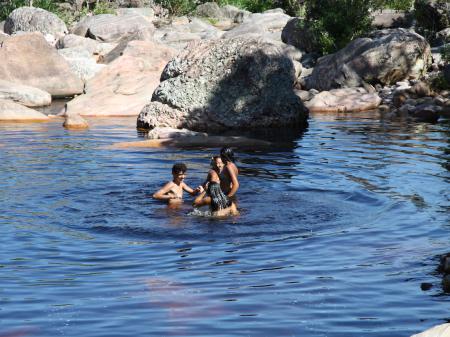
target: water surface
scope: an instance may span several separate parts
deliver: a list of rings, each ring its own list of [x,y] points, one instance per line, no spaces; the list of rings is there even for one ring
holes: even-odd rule
[[[372,114],[314,115],[306,131],[269,149],[237,149],[241,187],[238,193],[241,216],[217,220],[189,215],[189,200],[181,209],[173,210],[151,199],[151,194],[171,177],[170,169],[174,162],[183,161],[189,166],[187,183],[195,186],[202,182],[207,172],[210,156],[218,152],[218,148],[164,149],[112,149],[109,144],[136,140],[135,119],[91,119],[89,131],[73,132],[63,129],[60,121],[43,124],[0,124],[0,336],[287,336],[378,337],[407,336],[449,320],[449,296],[443,293],[436,268],[439,254],[450,251],[449,194],[450,124],[445,120],[435,125],[384,121]],[[433,284],[429,291],[420,290],[423,282]]]

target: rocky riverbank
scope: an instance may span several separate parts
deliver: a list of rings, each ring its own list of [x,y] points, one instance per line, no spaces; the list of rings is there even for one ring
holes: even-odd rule
[[[279,8],[261,13],[253,13],[230,6],[219,7],[216,3],[206,3],[198,7],[189,17],[169,17],[161,7],[135,8],[118,8],[115,14],[88,15],[69,28],[58,16],[39,8],[23,7],[14,10],[5,21],[0,36],[0,57],[4,60],[0,66],[0,100],[0,120],[45,121],[48,117],[32,109],[50,104],[52,99],[59,97],[72,97],[59,116],[71,116],[71,120],[79,120],[74,116],[137,116],[137,128],[148,130],[157,127],[186,128],[191,130],[220,133],[224,130],[275,127],[305,127],[309,112],[350,112],[374,110],[385,118],[405,118],[414,121],[435,122],[450,115],[450,92],[431,86],[432,80],[449,72],[440,52],[446,40],[448,27],[443,28],[433,41],[434,47],[422,36],[416,32],[406,14],[400,12],[374,13],[374,25],[381,28],[362,38],[355,39],[338,52],[319,58],[314,38],[298,24],[299,18],[290,17]]]

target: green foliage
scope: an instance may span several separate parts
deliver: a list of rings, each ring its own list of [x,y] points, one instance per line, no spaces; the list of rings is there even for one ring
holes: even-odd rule
[[[9,0],[0,2],[0,21],[5,20],[12,11],[17,8],[25,6],[29,6],[30,2],[29,0]],[[33,0],[33,7],[41,8],[51,12],[56,12],[57,7],[54,1],[50,0]]]
[[[430,87],[434,90],[441,91],[450,89],[450,85],[442,74],[441,73],[436,76],[430,79]]]
[[[159,4],[164,8],[168,10],[171,15],[176,16],[182,16],[187,14],[193,11],[196,7],[198,5],[202,2],[199,1],[191,0],[155,0],[155,3]]]
[[[377,7],[381,8],[385,8],[398,10],[402,10],[406,11],[411,9],[413,6],[414,0],[378,0],[376,4]]]
[[[312,23],[316,28],[318,33],[327,41],[323,47],[323,51],[332,52],[342,48],[352,40],[368,32],[371,28],[371,21],[370,10],[378,6],[380,1],[362,0],[308,0],[306,3],[306,20]]]
[[[442,60],[447,64],[449,64],[450,62],[450,44],[445,44],[442,48],[440,52],[442,57]]]

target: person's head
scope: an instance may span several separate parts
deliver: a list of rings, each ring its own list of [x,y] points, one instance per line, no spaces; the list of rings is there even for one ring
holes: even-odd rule
[[[220,151],[220,156],[224,164],[225,164],[229,162],[233,162],[235,161],[234,154],[233,150],[229,147],[223,147]]]
[[[183,163],[177,163],[173,165],[172,169],[172,173],[174,180],[174,181],[179,182],[183,181],[185,177],[187,169],[186,165]]]
[[[224,164],[220,156],[213,156],[211,159],[211,167],[214,169],[219,171],[219,172],[223,170]]]

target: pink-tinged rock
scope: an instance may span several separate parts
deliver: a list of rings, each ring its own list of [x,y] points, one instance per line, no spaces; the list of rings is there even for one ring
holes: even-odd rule
[[[24,34],[11,36],[3,40],[0,46],[0,78],[7,81],[14,82],[38,88],[47,92],[55,97],[68,96],[72,96],[83,92],[83,83],[70,69],[69,65],[62,56],[58,54],[57,50],[49,45],[41,33],[35,32]]]
[[[447,324],[442,324],[429,329],[421,333],[410,336],[412,337],[449,337],[450,335],[450,323],[445,323]]]
[[[77,114],[73,113],[71,114],[66,114],[65,116],[65,120],[63,124],[63,127],[69,130],[84,130],[89,128],[89,124],[88,123],[84,118]]]
[[[93,78],[88,81],[86,87],[86,94],[78,96],[67,104],[67,113],[76,113],[83,116],[137,116],[143,108],[151,99],[153,92],[160,82],[160,76],[162,71],[169,60],[173,57],[175,53],[173,49],[158,44],[153,42],[143,41],[130,41],[123,55],[109,64]]]
[[[5,100],[0,99],[0,122],[44,122],[49,121],[49,117],[35,110],[26,107],[17,103],[11,101]]]
[[[309,101],[305,102],[305,106],[309,109],[310,112],[354,112],[365,111],[375,109],[381,104],[381,98],[375,93],[368,93],[362,88],[346,88],[342,89],[336,89],[328,91],[323,91],[316,95]]]

